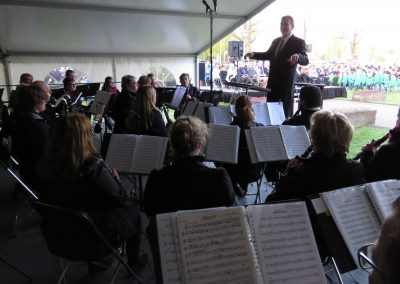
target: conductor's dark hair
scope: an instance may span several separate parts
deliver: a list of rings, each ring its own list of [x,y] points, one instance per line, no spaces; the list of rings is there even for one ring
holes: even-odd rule
[[[301,100],[305,103],[307,108],[311,108],[320,107],[321,105],[321,98],[322,96],[321,91],[319,87],[313,86],[309,85],[311,86],[305,86],[301,88],[299,98]]]
[[[288,15],[285,16],[284,15],[281,19],[281,23],[282,22],[287,19],[291,22],[291,23],[294,28],[294,20],[292,16]]]

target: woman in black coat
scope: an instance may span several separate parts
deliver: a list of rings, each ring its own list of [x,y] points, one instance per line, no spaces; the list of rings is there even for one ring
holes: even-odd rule
[[[129,264],[132,268],[139,264],[139,255],[141,220],[139,212],[133,205],[127,205],[128,194],[120,182],[117,172],[107,166],[96,151],[93,142],[92,130],[88,119],[82,114],[73,113],[57,120],[51,135],[48,149],[40,167],[40,172],[42,179],[42,186],[39,197],[46,202],[68,208],[82,210],[88,213],[98,228],[105,236],[109,242],[115,246],[119,245],[126,241],[126,250]]]

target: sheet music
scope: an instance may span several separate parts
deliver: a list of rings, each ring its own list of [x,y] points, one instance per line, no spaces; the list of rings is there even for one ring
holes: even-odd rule
[[[374,206],[377,211],[381,224],[385,218],[391,214],[392,210],[392,205],[395,200],[400,196],[400,180],[387,180],[385,181],[381,181],[370,183],[366,185],[366,189],[371,200]]]
[[[256,153],[253,139],[251,134],[250,129],[245,129],[245,133],[246,141],[248,146],[251,163],[256,164],[254,163],[258,163],[257,157]]]
[[[375,242],[378,236],[380,229],[379,221],[374,209],[369,201],[365,191],[366,191],[364,186],[358,186],[356,187],[350,187],[323,193],[323,198],[350,252],[353,257],[355,263],[358,265],[357,254],[357,250],[361,247],[366,244]]]
[[[158,239],[162,273],[163,283],[168,284],[177,283],[181,283],[178,258],[178,252],[175,237],[173,224],[173,220],[177,215],[176,211],[171,213],[160,214],[156,216]]]
[[[183,110],[182,115],[185,116],[193,116],[198,105],[198,102],[192,101],[188,101],[186,104],[185,108]]]
[[[212,212],[203,211],[192,214],[180,214],[178,211],[177,221],[182,262],[185,279],[184,283],[257,283],[257,275],[249,241],[247,233],[243,207],[231,207],[224,210]]]
[[[96,93],[93,103],[92,103],[88,112],[90,113],[97,114],[102,114],[104,110],[104,108],[108,103],[111,97],[111,94],[107,92],[98,90]]]
[[[252,127],[250,130],[253,140],[253,142],[258,162],[284,160],[288,159],[286,152],[281,135],[279,126],[261,126],[259,127]]]
[[[264,283],[278,283],[295,284],[299,283],[316,284],[326,283],[326,279],[324,273],[306,207],[304,202],[295,202],[291,203],[286,203],[263,205],[247,206],[248,214],[252,220],[252,229],[254,233],[258,258],[264,281]]]
[[[238,160],[238,149],[239,145],[240,129],[238,126],[230,125],[225,125],[209,124],[210,132],[210,136],[207,143],[206,159],[210,161],[216,161],[237,164]]]
[[[271,120],[270,122],[268,107],[267,103],[255,103],[253,104],[253,108],[255,115],[255,122],[261,123],[266,126],[269,125],[271,125]]]
[[[283,108],[283,104],[280,102],[268,102],[267,105],[269,113],[270,121],[271,125],[281,125],[285,119],[285,116]]]
[[[119,172],[124,172],[126,173],[131,172],[131,166],[134,153],[137,136],[128,134],[114,134],[111,136],[110,143],[108,149],[106,158],[106,162],[110,167],[114,168]]]
[[[211,106],[209,108],[209,113],[210,115],[209,120],[210,118],[210,123],[226,125],[229,125],[232,121],[231,109],[230,106],[221,106],[217,107]]]
[[[152,136],[147,136],[143,135],[139,136],[137,141],[132,162],[131,172],[141,174],[149,174],[154,169],[158,169],[162,168],[165,156],[168,138],[164,137]]]
[[[297,126],[284,125],[280,126],[282,134],[282,138],[285,146],[287,155],[289,159],[293,158],[297,155],[302,155],[310,145],[310,140],[306,128],[303,126]]]
[[[179,108],[180,103],[181,103],[184,96],[186,92],[186,87],[181,86],[177,86],[174,93],[171,103],[170,102],[171,107],[176,109]]]

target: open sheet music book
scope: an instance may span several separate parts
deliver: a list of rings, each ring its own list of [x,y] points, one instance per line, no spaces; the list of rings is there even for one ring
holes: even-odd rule
[[[177,212],[157,215],[157,227],[163,278],[163,283],[276,283],[315,284],[326,283],[325,277],[304,201],[276,204],[247,206],[247,208],[241,207],[219,208]]]
[[[173,97],[169,105],[170,107],[174,109],[178,109],[182,101],[187,90],[188,89],[182,86],[177,86],[173,95]]]
[[[108,93],[110,92],[100,91],[98,90],[96,93],[94,100],[91,105],[88,112],[96,115],[103,114],[104,109],[105,107],[108,103],[110,99],[112,94]]]
[[[210,106],[208,109],[208,115],[209,123],[217,124],[228,125],[232,123],[234,110],[234,105],[229,105],[231,106],[217,106],[219,107]]]
[[[248,130],[245,130],[246,139],[248,145],[251,162],[256,163],[270,161],[288,160],[298,155],[302,155],[310,145],[310,140],[307,132],[305,126],[298,126],[281,125],[277,126],[266,126],[252,127]]]
[[[266,126],[269,125],[281,125],[282,123],[285,119],[285,115],[283,109],[283,104],[278,102],[271,102],[267,103],[255,103],[253,104],[253,108],[255,115],[255,122],[261,123]]]
[[[232,125],[227,125],[209,124],[210,132],[209,138],[207,142],[206,151],[206,159],[209,161],[213,161],[224,162],[228,163],[237,164],[238,160],[238,153],[240,133],[240,127]]]
[[[164,137],[140,135],[126,134],[112,134],[106,157],[106,162],[109,166],[114,168],[118,171],[127,173],[148,174],[154,169],[158,169],[162,168],[165,156],[168,139]]]
[[[400,180],[388,180],[386,181],[380,181],[358,186],[344,188],[328,192],[322,193],[322,197],[333,218],[346,245],[353,258],[354,262],[358,265],[357,254],[357,250],[366,244],[375,242],[379,234],[380,228],[383,221],[384,217],[389,215],[391,210],[391,205],[400,195]]]

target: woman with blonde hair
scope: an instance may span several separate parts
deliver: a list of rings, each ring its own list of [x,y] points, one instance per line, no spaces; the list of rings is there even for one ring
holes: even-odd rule
[[[311,118],[310,136],[313,148],[309,158],[305,159],[295,158],[288,163],[287,169],[287,173],[279,182],[275,191],[271,195],[267,197],[267,201],[299,198],[306,201],[307,195],[316,194],[329,191],[340,188],[361,184],[365,182],[363,176],[363,168],[361,164],[346,158],[353,134],[353,127],[347,117],[343,114],[330,111],[320,111],[313,114]]]
[[[156,106],[156,93],[155,89],[150,86],[141,86],[138,90],[137,95],[136,102],[132,110],[124,122],[129,133],[136,134],[144,135],[161,136],[167,136],[166,123],[162,113]]]
[[[262,168],[262,164],[251,164],[249,151],[245,134],[245,130],[252,127],[261,126],[263,125],[255,122],[255,116],[251,101],[248,95],[238,97],[235,104],[235,112],[236,114],[231,125],[236,125],[241,128],[240,135],[238,157],[238,164],[225,164],[224,166],[228,173],[232,181],[236,194],[241,197],[245,195],[249,183],[257,179],[260,175]]]
[[[66,208],[73,208],[87,212],[94,222],[110,243],[117,247],[126,241],[126,250],[128,258],[128,264],[133,268],[140,265],[139,256],[141,220],[139,211],[132,205],[127,205],[128,194],[119,180],[118,174],[115,170],[108,167],[95,150],[91,126],[88,120],[83,114],[74,113],[62,117],[56,121],[50,139],[47,151],[39,169],[42,182],[40,197],[43,201]]]

